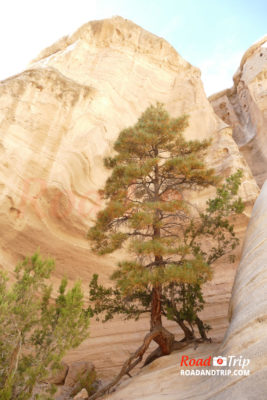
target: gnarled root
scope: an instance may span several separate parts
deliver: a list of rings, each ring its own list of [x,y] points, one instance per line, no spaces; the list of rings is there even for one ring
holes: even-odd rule
[[[155,328],[145,336],[143,343],[124,363],[119,374],[108,384],[101,389],[90,397],[89,400],[94,400],[102,396],[118,383],[124,375],[129,375],[130,371],[139,363],[142,361],[144,354],[148,348],[152,340],[159,344],[157,351],[153,351],[150,356],[148,356],[145,363],[148,364],[160,356],[169,354],[173,351],[175,343],[179,343],[174,340],[174,335],[169,332],[161,326]]]
[[[148,365],[156,359],[162,357],[163,355],[162,351],[160,347],[158,347],[153,351],[151,352],[145,360],[144,364],[143,364],[142,368],[147,365]]]
[[[160,347],[158,347],[152,352],[151,352],[145,360],[145,361],[142,367],[149,365],[152,362],[158,358],[162,357],[163,356],[167,354],[163,354],[163,353]],[[174,340],[172,344],[171,349],[169,354],[176,350],[180,350],[190,344],[187,340],[187,342],[181,342]]]
[[[124,363],[119,373],[112,381],[97,392],[88,398],[90,400],[94,400],[102,396],[106,393],[119,382],[124,375],[132,376],[130,374],[131,370],[142,361],[144,354],[148,348],[152,340],[159,344],[159,347],[152,352],[146,359],[143,366],[145,366],[149,364],[156,359],[163,356],[167,355],[176,350],[180,350],[186,347],[192,343],[201,343],[205,340],[201,339],[193,339],[185,341],[178,341],[174,340],[174,335],[169,332],[161,326],[155,328],[144,337],[143,343]]]
[[[146,335],[144,339],[143,344],[125,361],[122,367],[120,372],[112,381],[97,392],[90,397],[89,400],[94,400],[100,397],[110,390],[111,388],[117,384],[124,375],[129,374],[129,373],[137,364],[141,362],[144,354],[148,348],[152,340],[153,340],[158,336],[159,336],[163,328],[156,328],[156,329]]]

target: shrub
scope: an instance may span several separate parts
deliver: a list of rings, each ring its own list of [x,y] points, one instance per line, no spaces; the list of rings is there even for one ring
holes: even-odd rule
[[[49,283],[49,279],[54,267],[54,261],[50,259],[43,259],[37,251],[32,257],[28,257],[15,268],[15,282],[10,285],[7,276],[1,271],[0,276],[0,400],[26,400],[31,397],[35,384],[60,369],[62,359],[67,350],[77,346],[88,336],[89,320],[89,311],[84,308],[83,294],[81,288],[80,282],[76,282],[71,289],[67,289],[67,279],[62,279],[56,299],[52,300],[52,287]],[[35,398],[51,399],[56,387],[48,384],[47,393],[40,394]]]

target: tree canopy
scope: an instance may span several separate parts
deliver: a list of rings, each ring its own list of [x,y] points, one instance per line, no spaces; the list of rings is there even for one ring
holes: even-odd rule
[[[195,190],[214,184],[218,181],[213,169],[207,169],[202,159],[202,153],[209,145],[211,141],[186,141],[182,134],[188,123],[188,118],[184,116],[174,119],[169,116],[161,104],[150,107],[144,112],[134,127],[123,130],[114,146],[117,155],[104,161],[107,168],[112,168],[112,174],[108,179],[102,194],[108,202],[104,210],[99,212],[95,226],[89,230],[89,237],[94,243],[94,249],[101,254],[109,253],[121,248],[124,242],[128,240],[128,251],[134,255],[134,260],[121,262],[117,271],[113,276],[120,288],[126,293],[130,293],[134,290],[144,288],[149,284],[167,284],[171,281],[195,283],[201,275],[207,277],[211,274],[208,266],[198,249],[190,246],[191,238],[181,234],[190,216],[190,207],[183,198],[183,191],[188,190]]]

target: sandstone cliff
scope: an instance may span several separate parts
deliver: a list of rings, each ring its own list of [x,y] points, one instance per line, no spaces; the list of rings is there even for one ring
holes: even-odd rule
[[[216,113],[222,120],[233,128],[233,136],[241,151],[248,163],[258,184],[261,186],[267,177],[267,170],[266,166],[267,158],[267,35],[247,50],[242,59],[239,68],[234,77],[234,86],[230,89],[218,93],[211,96],[210,99]]]
[[[186,138],[213,138],[213,143],[207,158],[208,164],[225,176],[240,167],[244,172],[241,194],[247,205],[245,212],[236,223],[239,236],[243,237],[250,214],[251,206],[258,194],[258,188],[248,166],[232,137],[231,130],[214,112],[204,93],[199,70],[188,63],[164,40],[144,30],[130,21],[117,17],[107,20],[90,22],[68,37],[64,38],[44,51],[24,72],[0,83],[0,150],[1,154],[0,171],[0,217],[1,239],[0,266],[9,271],[24,254],[32,254],[38,246],[44,255],[48,254],[55,258],[57,268],[54,277],[56,283],[65,274],[71,280],[81,278],[86,289],[92,273],[98,272],[103,280],[107,280],[118,256],[98,257],[92,255],[86,237],[88,227],[101,205],[97,192],[108,175],[103,166],[103,157],[110,154],[115,139],[121,129],[134,123],[147,106],[157,101],[164,102],[172,117],[185,113],[190,114],[190,125],[186,132]],[[137,323],[115,320],[108,325],[92,324],[90,340],[68,356],[71,360],[81,359],[94,361],[101,376],[108,376],[136,346],[148,326],[147,322],[142,320]],[[236,266],[223,261],[215,267],[214,281],[206,287],[207,306],[204,317],[214,328],[213,337],[221,340],[227,325],[227,309]],[[203,202],[208,192],[196,199]]]

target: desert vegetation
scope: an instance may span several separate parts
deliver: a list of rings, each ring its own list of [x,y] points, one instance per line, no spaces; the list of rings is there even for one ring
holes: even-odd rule
[[[31,398],[35,385],[55,374],[61,369],[61,361],[67,350],[78,346],[89,334],[89,324],[90,312],[84,305],[84,296],[79,282],[75,283],[71,289],[67,289],[67,280],[63,278],[55,299],[52,299],[52,287],[49,282],[50,275],[54,268],[54,261],[50,259],[43,259],[38,252],[31,257],[25,258],[23,262],[17,265],[15,272],[15,282],[11,284],[4,273],[0,272],[0,400],[26,400]],[[36,399],[53,399],[56,388],[53,384],[48,384],[33,397]]]
[[[139,349],[125,362],[120,373],[110,384],[94,395],[92,399],[97,398],[119,381],[124,374],[128,374],[142,359],[152,340],[159,346],[145,359],[145,365],[158,357],[166,355],[190,342],[208,340],[207,333],[209,327],[200,318],[199,313],[203,308],[205,303],[202,291],[203,284],[212,278],[212,264],[222,256],[229,255],[229,263],[235,258],[231,253],[239,243],[231,221],[232,216],[243,211],[244,205],[238,194],[242,173],[239,169],[225,180],[205,165],[205,154],[212,141],[186,140],[183,135],[188,125],[188,117],[171,118],[161,103],[146,109],[134,126],[124,129],[120,134],[114,146],[115,156],[105,159],[105,166],[111,170],[111,174],[100,194],[106,201],[106,207],[98,213],[95,223],[90,229],[88,235],[93,251],[101,255],[113,252],[124,247],[128,249],[129,259],[120,261],[117,268],[110,278],[115,282],[113,288],[107,288],[97,282],[99,277],[95,274],[90,284],[91,311],[96,315],[103,314],[104,322],[110,319],[116,314],[122,314],[126,319],[133,318],[138,319],[142,313],[150,314],[150,329]],[[190,200],[190,195],[210,187],[214,187],[214,196],[207,201],[204,207]],[[163,316],[176,322],[184,334],[182,341],[176,341],[174,335],[163,326]]]

